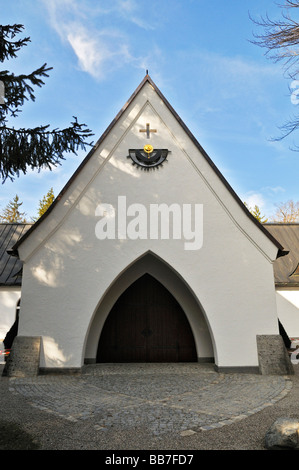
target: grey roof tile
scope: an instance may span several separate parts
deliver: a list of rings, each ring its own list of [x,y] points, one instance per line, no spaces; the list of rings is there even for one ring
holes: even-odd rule
[[[0,286],[21,286],[22,261],[19,258],[11,255],[7,251],[11,249],[16,242],[23,236],[32,225],[27,223],[0,223]]]
[[[274,263],[274,267],[275,283],[277,287],[299,287],[298,262],[299,264],[299,223],[270,223],[263,226],[283,245],[285,251],[289,251],[288,255],[276,259]]]

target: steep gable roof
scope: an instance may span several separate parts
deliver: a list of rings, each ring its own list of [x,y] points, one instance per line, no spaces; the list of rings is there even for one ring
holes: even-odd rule
[[[67,190],[97,149],[101,144],[112,129],[117,123],[134,99],[142,89],[146,83],[149,83],[162,101],[178,122],[206,160],[239,205],[241,208],[251,220],[271,241],[278,248],[278,257],[284,255],[283,247],[273,236],[270,232],[265,229],[249,211],[240,199],[211,159],[185,124],[155,84],[147,73],[146,75],[140,84],[99,139],[78,167],[77,169],[49,208],[44,214],[17,242],[12,249],[11,254],[18,255],[18,248],[22,243],[43,221],[48,216]]]

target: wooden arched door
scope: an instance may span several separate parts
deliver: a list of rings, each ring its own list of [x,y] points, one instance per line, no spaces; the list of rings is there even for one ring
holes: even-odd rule
[[[149,274],[145,274],[131,285],[118,299],[107,318],[100,337],[97,355],[97,362],[192,362],[197,360],[194,338],[188,321],[184,312],[170,292],[158,281]]]

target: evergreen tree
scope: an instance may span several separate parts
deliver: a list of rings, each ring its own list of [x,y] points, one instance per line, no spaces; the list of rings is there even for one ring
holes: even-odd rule
[[[54,195],[53,188],[51,188],[47,193],[39,202],[38,215],[37,219],[41,217],[47,210],[53,202],[55,197]]]
[[[265,223],[269,220],[264,216],[262,215],[260,210],[258,206],[256,205],[252,208],[248,207],[248,205],[245,201],[244,203],[245,205],[253,216],[261,223]]]
[[[17,223],[26,222],[26,220],[25,216],[26,216],[25,212],[20,212],[20,208],[23,203],[24,202],[19,202],[19,198],[17,194],[13,200],[14,201],[9,201],[8,205],[6,207],[0,215],[0,221],[3,223]]]
[[[27,75],[23,74],[18,76],[6,70],[0,72],[0,83],[4,85],[4,98],[0,107],[0,177],[3,183],[7,178],[12,180],[21,173],[25,174],[29,168],[39,170],[44,167],[50,168],[62,163],[65,152],[76,154],[79,148],[85,149],[88,144],[86,141],[92,134],[85,124],[79,124],[76,117],[68,128],[49,130],[49,125],[42,125],[32,128],[23,128],[17,129],[8,124],[8,117],[16,118],[25,102],[29,100],[35,101],[34,87],[42,87],[44,83],[43,78],[48,77],[48,73],[52,68],[45,64]],[[29,37],[16,40],[16,36],[25,28],[20,24],[0,26],[0,62],[17,57],[17,52],[31,41]]]
[[[251,212],[254,217],[261,223],[265,223],[269,220],[266,217],[262,215],[260,210],[258,206],[256,204],[252,210],[251,208]]]

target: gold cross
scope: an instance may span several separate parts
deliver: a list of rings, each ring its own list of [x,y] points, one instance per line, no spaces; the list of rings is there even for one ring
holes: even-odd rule
[[[139,132],[146,132],[147,136],[147,138],[150,138],[150,132],[157,132],[157,130],[155,129],[150,129],[150,125],[148,122],[146,125],[146,129],[140,129]]]

